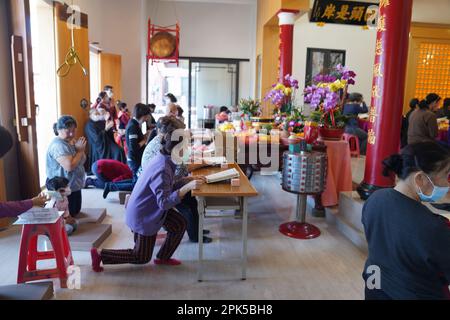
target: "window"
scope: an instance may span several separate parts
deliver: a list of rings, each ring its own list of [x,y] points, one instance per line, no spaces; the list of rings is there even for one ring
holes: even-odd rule
[[[415,90],[415,96],[419,99],[424,99],[426,95],[432,92],[437,94],[442,97],[450,97],[450,44],[430,43],[425,42],[420,44],[418,52],[419,56],[417,64],[417,72]]]
[[[312,80],[316,75],[321,74],[329,74],[331,70],[337,66],[338,64],[345,65],[346,52],[342,50],[307,48],[307,61],[306,72],[305,85],[308,86],[312,84]]]

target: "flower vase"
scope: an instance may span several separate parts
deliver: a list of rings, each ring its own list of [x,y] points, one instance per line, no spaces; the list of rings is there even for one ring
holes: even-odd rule
[[[342,140],[343,135],[345,131],[345,129],[344,128],[326,127],[320,127],[319,130],[319,135],[323,140],[327,140],[336,141]]]

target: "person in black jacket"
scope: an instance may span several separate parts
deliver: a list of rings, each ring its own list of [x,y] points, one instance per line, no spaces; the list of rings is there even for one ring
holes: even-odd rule
[[[413,98],[410,102],[409,107],[410,105],[410,109],[407,113],[402,119],[401,138],[401,148],[404,148],[407,144],[407,136],[409,125],[409,119],[411,115],[416,109],[419,105],[419,99],[415,98]]]
[[[448,178],[450,171],[450,152],[435,142],[423,142],[408,145],[399,154],[395,154],[383,161],[385,168],[383,175],[388,176],[395,172],[399,179],[396,188],[387,188],[376,191],[371,195],[363,207],[362,220],[368,245],[368,256],[362,276],[366,283],[365,294],[367,300],[380,299],[384,300],[393,299],[409,300],[416,299],[450,299],[449,285],[450,281],[450,221],[443,216],[434,214],[423,202],[438,202],[448,194],[449,188]]]
[[[101,159],[110,159],[119,161],[125,164],[126,158],[123,148],[116,144],[114,140],[114,122],[110,117],[110,115],[105,109],[99,108],[96,109],[91,109],[90,114],[90,118],[85,127],[85,132],[89,145],[87,169],[90,173],[91,171],[92,164]]]
[[[147,136],[150,131],[147,131],[146,135],[143,134],[140,126],[150,118],[151,112],[149,106],[141,103],[139,103],[134,107],[133,114],[133,119],[129,121],[126,130],[126,141],[128,149],[127,159],[127,163],[133,173],[133,180],[137,182],[137,174],[141,164],[142,155],[147,141]]]

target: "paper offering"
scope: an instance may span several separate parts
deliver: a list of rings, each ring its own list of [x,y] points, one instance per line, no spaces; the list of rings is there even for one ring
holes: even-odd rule
[[[239,178],[240,176],[239,172],[234,168],[232,169],[213,174],[206,176],[207,183],[213,183],[228,180],[236,178]]]
[[[43,208],[33,207],[33,208],[21,215],[20,215],[18,220],[13,224],[16,225],[41,224],[51,224],[56,222],[64,213],[64,211],[59,211],[55,208]]]

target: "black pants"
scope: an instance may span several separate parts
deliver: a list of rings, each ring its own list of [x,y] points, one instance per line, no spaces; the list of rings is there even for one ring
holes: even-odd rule
[[[195,197],[192,197],[190,192],[182,199],[181,203],[176,206],[176,208],[182,215],[186,219],[187,223],[187,232],[190,240],[196,242],[198,241],[198,226],[199,222],[198,203]]]
[[[82,196],[81,189],[80,191],[72,192],[70,196],[68,196],[69,208],[69,212],[72,217],[74,217],[80,213],[82,205]]]
[[[101,258],[104,265],[111,264],[147,264],[151,259],[157,236],[157,234],[150,236],[145,236],[135,233],[134,234],[134,239],[135,245],[133,249],[127,249],[123,250],[119,249],[103,249],[101,252]],[[166,260],[170,259],[179,245],[183,237],[186,227],[186,222],[182,215],[171,208],[168,212],[163,225],[164,229],[167,230],[167,236],[157,255],[157,259]]]
[[[138,177],[138,172],[141,165],[136,161],[128,159],[127,164],[131,171],[132,171],[133,175],[133,180],[132,178],[134,185],[137,181]]]

